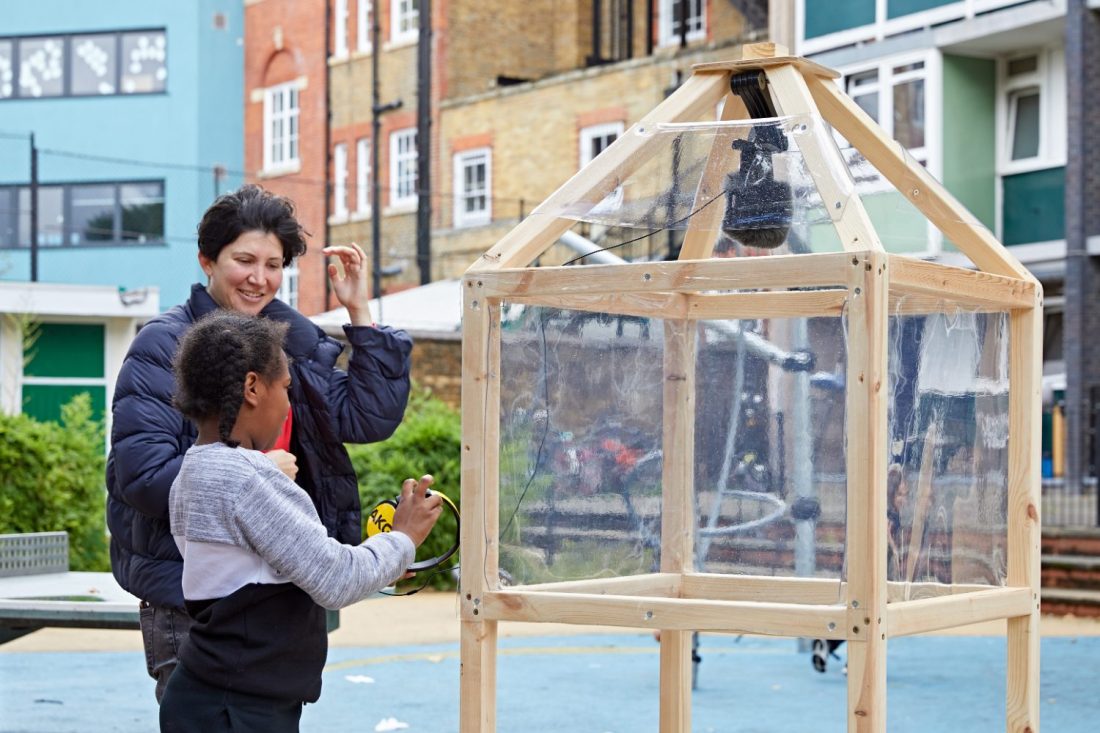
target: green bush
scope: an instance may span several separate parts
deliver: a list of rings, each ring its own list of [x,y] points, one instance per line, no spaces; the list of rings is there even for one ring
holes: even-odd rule
[[[347,446],[358,479],[364,517],[382,500],[395,498],[400,492],[402,482],[407,478],[430,474],[435,478],[434,487],[459,505],[461,428],[459,413],[424,390],[414,389],[403,422],[389,439],[379,443]],[[456,539],[455,520],[446,508],[440,520],[418,552],[418,558],[434,557],[446,551]],[[431,576],[432,587],[447,588],[455,586],[451,573],[441,571]],[[411,584],[422,584],[426,578],[420,577],[407,582]],[[444,566],[457,562],[457,557]]]
[[[62,407],[61,423],[50,421],[39,422],[25,415],[0,415],[0,533],[20,533],[64,530],[68,532],[71,570],[102,571],[110,570],[105,522],[104,455],[104,433],[102,423],[92,418],[91,397],[84,392]]]

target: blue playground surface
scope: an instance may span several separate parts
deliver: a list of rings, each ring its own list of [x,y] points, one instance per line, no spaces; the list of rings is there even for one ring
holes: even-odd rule
[[[498,648],[498,728],[499,733],[555,732],[632,733],[658,730],[658,646],[648,633],[502,639]],[[818,675],[793,639],[704,635],[700,647],[703,658],[693,699],[694,733],[820,733],[845,731],[846,680],[840,663],[833,660],[827,673]],[[96,731],[156,731],[157,709],[140,652],[67,652],[0,653],[0,733],[52,733]],[[384,648],[338,648],[330,650],[321,701],[305,708],[301,730],[328,733],[339,730],[456,733],[458,728],[458,645],[449,644]],[[1005,730],[1005,641],[1001,637],[906,637],[890,641],[888,665],[889,732],[937,731],[999,733]],[[1100,717],[1100,637],[1053,637],[1042,639],[1041,727],[1060,733],[1095,733]]]

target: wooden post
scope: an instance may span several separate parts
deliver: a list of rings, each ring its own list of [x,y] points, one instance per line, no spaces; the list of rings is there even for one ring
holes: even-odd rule
[[[500,332],[499,311],[494,314],[484,295],[481,283],[473,276],[467,276],[463,286],[462,423],[461,485],[463,515],[461,530],[461,559],[460,714],[459,733],[494,733],[496,716],[496,664],[497,622],[483,620],[480,608],[484,594],[497,588],[499,501],[498,493]]]
[[[664,335],[663,440],[662,511],[660,568],[662,573],[690,573],[693,569],[695,511],[694,504],[694,436],[695,400],[696,322],[688,320],[665,320]],[[691,649],[692,631],[666,629],[661,632],[660,653],[660,733],[681,733],[691,730],[691,684],[692,668]]]
[[[841,635],[848,639],[848,732],[886,733],[886,556],[887,552],[886,513],[887,406],[889,398],[887,384],[888,281],[886,256],[874,251],[851,256],[848,317],[849,346],[847,368],[847,515],[846,548],[848,580],[846,587],[847,627]]]
[[[1007,649],[1006,728],[1010,733],[1037,733],[1039,729],[1040,568],[1041,524],[1039,510],[1041,503],[1041,479],[1039,458],[1041,450],[1042,291],[1039,291],[1033,308],[1010,312],[1009,373],[1009,433],[1007,582],[1009,586],[1029,588],[1033,596],[1030,615],[1007,619]]]

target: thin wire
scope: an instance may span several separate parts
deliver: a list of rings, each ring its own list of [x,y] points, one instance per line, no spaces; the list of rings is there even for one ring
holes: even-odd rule
[[[627,245],[655,235],[687,220],[704,209],[723,196],[724,192],[723,190],[700,206],[683,217],[668,224],[662,229],[658,229],[620,243],[596,249],[592,251],[578,256],[564,262],[563,265],[568,265],[597,253],[607,251]]]
[[[545,309],[541,309],[540,326],[540,331],[542,351],[543,380],[544,393],[543,398],[546,413],[544,427],[535,458],[535,464],[522,491],[516,501],[515,506],[503,530],[499,534],[503,538],[511,526],[525,497],[541,467],[544,447],[550,428],[550,402],[547,357],[548,349],[545,330],[547,317]]]

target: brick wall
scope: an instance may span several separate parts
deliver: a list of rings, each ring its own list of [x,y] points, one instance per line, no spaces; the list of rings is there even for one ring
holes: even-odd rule
[[[300,222],[309,233],[307,254],[299,260],[299,310],[308,315],[325,311],[325,264],[319,251],[325,244],[325,223],[327,166],[326,133],[327,122],[325,45],[326,0],[260,0],[245,5],[245,166],[251,180],[294,200]],[[263,172],[264,111],[263,90],[272,85],[295,80],[299,82],[299,170],[270,177]]]

